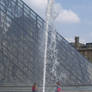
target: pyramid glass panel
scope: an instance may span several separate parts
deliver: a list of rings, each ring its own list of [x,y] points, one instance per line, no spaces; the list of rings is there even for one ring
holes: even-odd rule
[[[43,70],[44,58],[45,38],[45,21],[36,13],[21,0],[0,0],[0,83],[3,84],[9,83],[10,84],[32,84],[35,82],[37,82],[37,84],[42,85],[43,79]],[[51,85],[55,83],[58,79],[62,84],[63,85],[67,85],[86,84],[91,84],[92,82],[92,73],[91,75],[92,68],[92,64],[89,63],[83,56],[79,54],[79,52],[75,49],[58,33],[57,32],[55,33],[52,32],[52,28],[49,28],[48,47],[47,66],[46,83],[47,85]],[[55,39],[53,37],[54,35]]]

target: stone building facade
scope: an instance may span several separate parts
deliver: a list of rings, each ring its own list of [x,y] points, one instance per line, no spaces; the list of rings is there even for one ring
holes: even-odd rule
[[[75,42],[70,44],[72,44],[73,47],[74,45],[75,49],[76,47],[78,51],[90,61],[92,62],[92,43],[89,43],[83,44],[79,42],[79,37],[77,35],[75,38]]]

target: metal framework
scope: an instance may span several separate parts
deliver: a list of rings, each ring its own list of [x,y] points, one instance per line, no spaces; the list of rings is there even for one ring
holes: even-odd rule
[[[45,21],[29,7],[21,0],[0,0],[0,83],[3,84],[7,83],[30,84],[36,81],[38,84],[42,84],[43,69],[44,51],[44,44],[45,46],[44,40],[45,40],[44,36],[45,34],[44,29]],[[52,55],[53,57],[52,53],[49,52],[49,48],[53,47],[53,43],[51,43],[51,40],[55,39],[51,36],[51,32],[52,28],[49,28],[48,43],[48,56],[46,80],[46,85],[55,83],[55,77],[52,73],[53,67],[54,66],[56,72],[57,78],[59,78],[63,85],[67,85],[82,84],[80,85],[87,84],[91,84],[92,82],[92,76],[89,68],[89,64],[91,65],[88,61],[75,50],[60,34],[56,32],[55,38],[56,40],[56,46],[54,46],[54,50],[56,47],[57,53],[55,52],[57,56],[58,65],[54,63],[53,64]]]
[[[42,52],[41,52],[40,47],[41,43],[43,40],[40,40],[41,38],[42,39],[42,36],[39,36],[42,34],[41,31],[44,26],[44,20],[38,15],[22,1],[20,0],[0,0],[0,66],[2,66],[0,70],[1,70],[1,74],[0,81],[2,81],[1,83],[5,81],[5,83],[18,82],[16,81],[20,82],[25,80],[27,82],[29,81],[34,82],[34,79],[36,82],[35,75],[37,71],[33,68],[35,68],[38,70],[35,65],[38,61],[38,69],[39,67],[39,61],[43,61],[37,57],[43,58],[40,54],[36,53],[39,52],[44,53]],[[38,79],[40,76],[39,74]],[[37,34],[39,33],[40,35]],[[30,63],[33,62],[32,64]],[[38,37],[39,39],[38,41]]]

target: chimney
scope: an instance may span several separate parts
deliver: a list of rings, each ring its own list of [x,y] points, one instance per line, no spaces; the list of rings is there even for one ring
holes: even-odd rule
[[[79,37],[77,36],[75,36],[75,46],[78,50],[79,46]]]

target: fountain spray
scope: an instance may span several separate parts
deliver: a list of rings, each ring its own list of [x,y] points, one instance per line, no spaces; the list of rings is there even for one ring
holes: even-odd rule
[[[48,0],[47,12],[46,17],[46,22],[45,35],[45,46],[44,59],[44,63],[43,76],[43,92],[45,92],[46,78],[46,71],[47,57],[47,52],[48,38],[48,34],[49,28],[51,17],[51,13],[53,5],[54,0]]]

